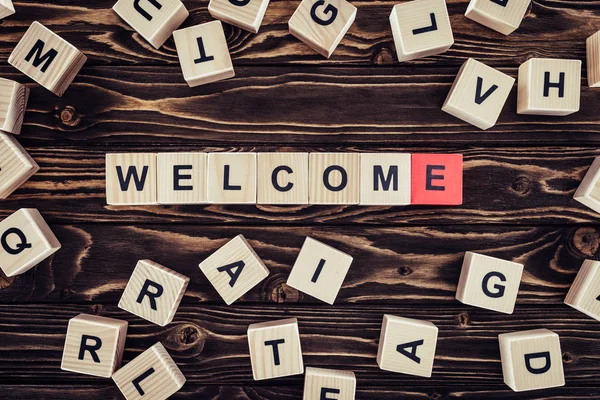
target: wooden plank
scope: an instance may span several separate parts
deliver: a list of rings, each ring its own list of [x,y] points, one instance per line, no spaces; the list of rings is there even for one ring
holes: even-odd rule
[[[223,307],[185,306],[180,309],[172,325],[162,328],[133,316],[113,306],[94,305],[86,306],[0,305],[0,384],[26,384],[32,381],[74,384],[97,381],[91,377],[60,371],[59,366],[68,319],[81,312],[94,313],[109,317],[128,320],[129,326],[124,359],[126,363],[158,341],[162,342],[191,384],[227,384],[244,385],[253,384],[246,332],[248,324],[294,316],[298,319],[305,365],[338,369],[353,368],[359,382],[368,382],[373,386],[400,386],[425,385],[432,387],[461,384],[466,388],[484,385],[502,386],[502,375],[497,334],[545,326],[560,335],[566,380],[570,386],[596,386],[600,384],[600,370],[597,353],[600,341],[597,322],[566,306],[559,310],[556,306],[523,306],[512,315],[503,315],[489,311],[456,307],[351,306],[322,308],[273,305]],[[432,379],[428,379],[382,371],[376,366],[376,356],[382,317],[386,313],[432,321],[440,330]],[[302,375],[278,379],[277,385],[300,385],[303,380]]]
[[[63,245],[63,249],[35,269],[21,276],[1,280],[0,303],[51,302],[69,303],[90,301],[117,303],[138,260],[147,257],[192,279],[182,302],[189,304],[201,302],[223,305],[223,301],[197,265],[235,235],[243,234],[270,270],[270,276],[237,301],[243,303],[322,304],[285,284],[305,238],[309,236],[353,256],[354,260],[336,300],[336,304],[368,303],[373,304],[459,304],[455,299],[464,253],[468,250],[522,263],[525,267],[516,308],[524,304],[551,304],[560,309],[567,307],[562,303],[584,259],[599,257],[600,227],[464,226],[393,227],[380,228],[353,226],[327,227],[247,227],[200,227],[196,225],[129,225],[79,224],[71,226],[58,225],[51,227]]]

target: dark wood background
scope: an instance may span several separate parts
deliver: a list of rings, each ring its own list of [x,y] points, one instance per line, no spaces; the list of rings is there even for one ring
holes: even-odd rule
[[[506,37],[464,18],[468,0],[448,1],[456,44],[441,56],[397,64],[388,18],[396,0],[352,1],[359,8],[356,21],[330,60],[325,60],[289,34],[286,25],[299,1],[272,0],[257,36],[226,25],[226,34],[237,74],[235,79],[190,89],[183,79],[172,39],[156,51],[110,10],[115,0],[16,1],[17,13],[0,24],[0,76],[26,83],[32,90],[22,134],[18,138],[40,165],[42,170],[0,206],[0,218],[23,206],[39,208],[63,245],[61,251],[24,275],[8,279],[0,275],[0,397],[15,399],[116,399],[121,397],[111,380],[60,371],[60,362],[68,320],[82,311],[130,321],[124,363],[158,341],[163,342],[189,380],[174,399],[301,399],[302,376],[253,382],[245,334],[248,324],[292,316],[299,318],[305,365],[349,369],[358,375],[357,399],[600,399],[600,324],[562,303],[584,258],[600,259],[600,227],[598,215],[571,198],[592,160],[600,154],[600,89],[588,89],[583,69],[581,111],[566,118],[516,115],[516,85],[496,126],[484,132],[440,111],[459,66],[470,56],[516,77],[518,66],[532,56],[585,59],[585,39],[600,28],[600,1],[534,1],[519,30]],[[461,207],[255,206],[106,206],[103,156],[106,152],[179,151],[363,151],[458,152],[465,155],[464,203]],[[567,385],[563,388],[515,394],[503,383],[497,334],[544,327],[560,334]],[[90,59],[62,99],[54,96],[7,64],[9,54],[33,20],[38,20],[84,52]],[[463,255],[468,249],[526,264],[515,314],[507,315],[462,305],[454,297]],[[191,283],[174,322],[163,329],[115,307],[137,260],[147,257],[191,277]],[[431,320],[441,329],[432,379],[427,379],[380,371],[375,360],[383,313]],[[232,306],[226,307],[196,265],[239,232],[245,235],[272,272],[270,277]],[[334,307],[321,303],[284,285],[291,266],[307,234],[353,255],[355,259]],[[209,22],[208,0],[183,0],[191,15],[183,26]]]

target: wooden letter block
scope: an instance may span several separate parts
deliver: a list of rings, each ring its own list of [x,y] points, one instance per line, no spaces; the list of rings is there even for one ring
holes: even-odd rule
[[[360,153],[311,153],[309,156],[310,187],[309,198],[309,204],[358,204],[360,197],[360,174],[359,170],[360,166]]]
[[[481,129],[485,130],[495,125],[513,86],[515,79],[501,72],[482,63],[470,58],[462,66],[443,105],[442,110]]]
[[[161,326],[165,326],[172,322],[189,282],[189,278],[150,260],[141,260],[137,264],[117,306],[122,309]]]
[[[291,204],[295,205],[308,204],[309,194],[309,153],[258,153],[258,187],[257,200],[258,204]]]
[[[182,388],[186,380],[183,375],[162,344],[159,342],[138,356],[122,368],[113,374],[112,378],[121,392],[127,400],[165,400]]]
[[[555,333],[546,329],[533,330],[502,334],[498,336],[499,340],[502,366],[505,383],[516,392],[563,386],[565,384],[559,336]]]
[[[398,58],[401,62],[443,53],[453,45],[454,39],[445,0],[415,0],[395,5],[390,16],[391,27]]]
[[[355,400],[356,382],[355,374],[351,371],[335,370],[310,367],[306,367],[305,382],[304,389],[303,400],[320,400],[325,399],[348,400]]]
[[[461,154],[412,154],[411,159],[411,204],[418,205],[458,205],[462,204],[463,194],[463,158]]]
[[[38,22],[33,22],[9,57],[8,62],[41,85],[58,96],[62,96],[87,60],[87,57],[72,45]]]
[[[9,216],[0,223],[0,268],[8,278],[24,273],[38,264],[60,249],[61,245],[42,217],[38,210],[22,208]]]
[[[287,285],[321,300],[329,304],[333,304],[341,287],[353,260],[353,257],[336,249],[311,238],[307,237],[298,256],[287,281]]]
[[[226,303],[230,305],[254,287],[269,275],[269,271],[250,245],[242,235],[238,235],[202,262],[199,266],[201,270]]]
[[[581,60],[549,59],[532,58],[519,66],[518,80],[517,113],[522,114],[558,116],[563,116],[578,112],[580,105],[581,65]]]
[[[465,16],[470,19],[505,35],[508,35],[517,29],[521,24],[531,0],[471,0],[467,9]]]
[[[388,315],[384,315],[377,357],[378,366],[383,370],[425,377],[431,377],[437,342],[438,328],[430,322]]]
[[[355,19],[357,11],[356,7],[344,0],[303,0],[292,16],[288,23],[290,33],[313,49],[324,57],[329,58],[333,53],[338,45],[353,23]]]
[[[158,182],[158,204],[197,204],[206,203],[207,199],[206,180],[206,173],[207,153],[161,153],[157,154]]]
[[[360,205],[410,205],[411,189],[411,155],[400,153],[360,153]]]
[[[586,42],[587,68],[587,78],[589,87],[600,87],[600,31],[599,31],[587,38]]]
[[[210,83],[234,77],[235,74],[221,21],[213,21],[211,22],[175,31],[173,34],[182,71],[185,79],[189,86],[193,87]]]
[[[600,157],[596,157],[574,195],[574,199],[590,208],[600,214]]]
[[[282,320],[253,324],[248,327],[248,338],[251,362],[254,380],[262,380],[301,374],[304,372],[304,368],[299,333],[297,318],[291,318]]]
[[[125,321],[93,315],[81,314],[69,321],[68,329],[63,353],[61,369],[64,370],[83,374],[109,378],[121,365],[128,325]]]
[[[257,181],[256,183],[257,176],[256,153],[208,153],[208,203],[231,204],[256,204]]]
[[[189,15],[188,11],[180,0],[119,0],[113,7],[114,11],[156,49],[159,49],[164,43]]]
[[[9,196],[39,170],[39,166],[11,134],[0,133],[0,199],[4,199]]]
[[[0,130],[18,135],[20,133],[30,91],[27,87],[11,80],[0,78]]]
[[[106,154],[106,187],[107,203],[110,205],[140,205],[157,204],[157,158],[155,153],[118,153],[116,154]]]
[[[12,0],[0,0],[0,19],[3,19],[11,15],[15,14],[15,9]]]
[[[471,252],[466,252],[464,259],[456,296],[457,300],[465,304],[509,314],[513,313],[521,280],[524,265],[508,261]]]
[[[592,260],[585,260],[576,278],[569,291],[565,300],[566,304],[595,319],[600,321],[600,262]]]
[[[212,17],[226,22],[230,24],[254,33],[258,32],[270,0],[211,0],[209,4],[208,9]]]

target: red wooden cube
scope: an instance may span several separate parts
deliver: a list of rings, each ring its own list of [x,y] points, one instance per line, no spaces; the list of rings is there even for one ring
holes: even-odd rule
[[[458,205],[462,204],[463,196],[463,158],[461,154],[412,154],[411,161],[411,204],[424,205]]]

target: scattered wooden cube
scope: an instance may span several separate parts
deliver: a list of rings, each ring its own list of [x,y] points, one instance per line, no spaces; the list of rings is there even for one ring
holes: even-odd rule
[[[505,35],[509,35],[519,27],[525,15],[531,0],[471,0],[467,9],[465,16],[470,19]]]
[[[24,273],[38,264],[59,250],[61,246],[57,239],[37,209],[33,209],[21,208],[2,221],[0,223],[0,268],[4,273],[8,277],[19,275]]]
[[[462,204],[463,196],[463,158],[461,154],[412,154],[411,159],[411,204],[416,205],[458,205]]]
[[[305,380],[303,396],[303,400],[320,400],[325,399],[348,400],[355,400],[356,382],[355,374],[351,371],[336,370],[308,367],[306,367]]]
[[[483,130],[487,129],[495,125],[513,86],[515,79],[501,72],[482,63],[470,58],[462,66],[443,105],[442,110]]]
[[[197,204],[206,203],[207,199],[206,174],[207,154],[198,152],[190,152],[188,153],[161,153],[157,154],[157,191],[158,189],[157,199],[159,204]]]
[[[9,57],[8,62],[13,66],[58,96],[62,96],[87,60],[87,57],[72,45],[36,21],[30,26]]]
[[[586,43],[587,74],[588,87],[600,87],[600,31],[599,31],[587,38]]]
[[[253,324],[248,327],[248,338],[251,362],[254,380],[262,380],[301,374],[304,372],[304,368],[299,333],[297,318],[290,318],[275,321]]]
[[[360,153],[360,205],[409,205],[411,193],[411,155],[407,153]]]
[[[63,353],[61,369],[67,371],[96,376],[109,378],[121,365],[128,325],[127,321],[103,317],[95,315],[80,314],[69,321],[65,344]]]
[[[308,153],[258,153],[258,177],[257,182],[258,186],[257,201],[258,204],[291,204],[295,205],[308,204],[309,194],[309,157]]]
[[[287,285],[321,300],[329,304],[333,304],[341,287],[353,260],[353,257],[334,248],[309,237],[307,237],[301,249],[287,281]]]
[[[190,280],[189,278],[150,260],[139,260],[117,306],[122,309],[161,326],[165,326],[172,322]]]
[[[138,356],[119,370],[113,374],[112,378],[121,392],[127,400],[165,400],[182,388],[186,380],[184,376],[179,369],[162,344],[159,342]]]
[[[390,16],[390,22],[398,59],[402,62],[443,53],[453,45],[454,39],[445,0],[415,0],[395,5]]]
[[[568,305],[593,318],[600,321],[600,262],[593,260],[585,260],[568,293],[564,302]]]
[[[574,199],[590,208],[600,214],[600,157],[596,157],[579,186],[574,195]]]
[[[563,386],[565,384],[559,336],[555,333],[546,329],[533,330],[502,334],[498,336],[499,340],[504,382],[515,392]]]
[[[20,133],[22,126],[25,112],[30,91],[27,87],[11,80],[0,78],[0,95],[3,100],[0,104],[0,130],[17,135]]]
[[[142,2],[139,0],[120,0],[113,6],[113,10],[128,24],[155,48],[159,49],[171,35],[175,29],[177,29],[189,15],[188,11],[180,0],[150,0]]]
[[[107,203],[110,205],[140,205],[157,204],[157,158],[155,153],[117,153],[115,154],[106,154],[106,189]]]
[[[39,170],[39,166],[11,134],[0,133],[0,199],[5,199],[9,196]]]
[[[456,294],[456,299],[465,304],[509,314],[513,313],[521,280],[524,265],[513,262],[466,251]]]
[[[578,111],[580,106],[581,60],[552,59],[532,58],[519,66],[518,80],[517,113],[522,114],[558,116],[565,116]]]
[[[360,199],[360,153],[310,153],[309,158],[309,182],[310,186],[309,199],[309,204],[358,204]]]
[[[327,58],[331,56],[340,42],[351,26],[355,19],[357,11],[356,7],[344,0],[303,0],[292,16],[288,23],[290,33],[320,54]]]
[[[12,0],[0,0],[0,19],[3,19],[11,15],[15,14],[15,9]]]
[[[184,78],[190,87],[198,86],[234,77],[235,74],[222,24],[220,21],[211,21],[211,22],[178,30],[173,33],[178,55]]]
[[[384,315],[377,357],[377,363],[380,369],[395,372],[424,377],[431,377],[437,342],[438,328],[430,322],[388,315]]]
[[[269,275],[269,271],[250,245],[242,235],[238,235],[202,262],[199,267],[222,298],[229,305],[238,299],[259,283]]]
[[[211,0],[208,7],[210,13],[213,18],[221,20],[230,24],[254,33],[258,32],[270,0]]]
[[[256,204],[257,182],[257,176],[256,153],[208,153],[208,202],[222,204]]]

